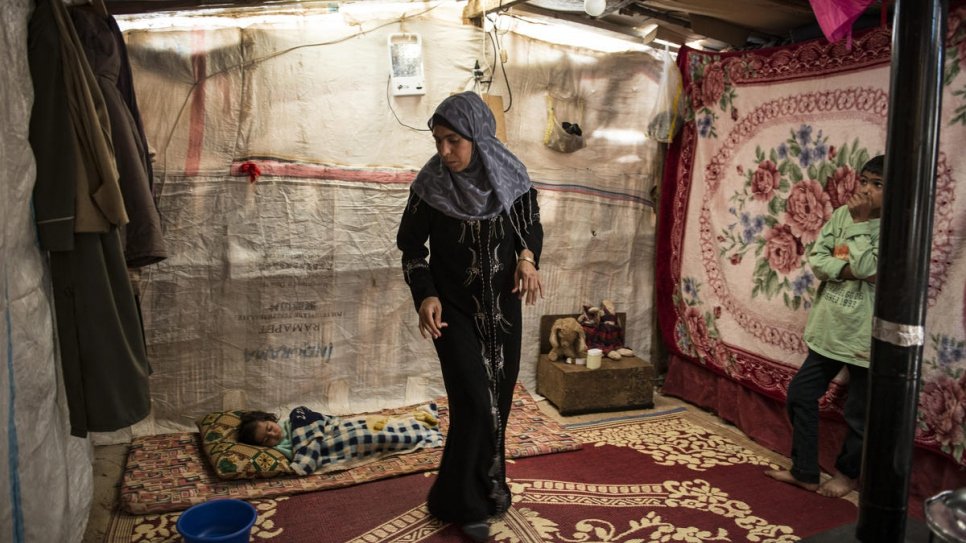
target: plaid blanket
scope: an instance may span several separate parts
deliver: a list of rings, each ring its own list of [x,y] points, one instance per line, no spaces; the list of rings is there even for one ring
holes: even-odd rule
[[[291,414],[293,457],[290,463],[292,470],[301,475],[307,475],[329,466],[362,459],[372,460],[389,455],[413,451],[423,448],[443,446],[443,438],[439,429],[437,406],[432,402],[413,416],[397,419],[357,417],[344,419],[336,416],[322,414],[301,406],[294,409]]]

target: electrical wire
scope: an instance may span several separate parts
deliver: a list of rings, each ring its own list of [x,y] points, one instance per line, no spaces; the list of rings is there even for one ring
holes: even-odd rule
[[[486,43],[487,33],[485,29],[485,23],[481,21],[481,28],[482,32],[481,41],[481,51],[483,63],[482,69],[484,74],[488,71],[492,71],[492,67],[487,59],[486,50]],[[495,28],[496,22],[489,19],[488,15],[484,13],[483,17],[491,22]],[[482,81],[477,81],[476,85],[478,86]],[[489,87],[487,89],[488,92]]]
[[[509,102],[506,109],[504,109],[504,113],[508,112],[512,106],[513,98],[511,86],[506,73],[505,63],[500,56],[500,65],[508,93]],[[494,31],[490,36],[492,43],[493,41],[494,52],[495,56],[499,56],[497,52],[499,48],[497,44],[497,40],[493,36],[496,32]],[[491,83],[493,78],[491,73]]]
[[[405,14],[398,18],[346,36],[325,42],[320,42],[298,45],[278,51],[237,64],[209,74],[204,75],[195,80],[188,91],[165,139],[163,147],[160,151],[162,156],[161,166],[164,172],[158,181],[158,193],[156,198],[160,199],[167,175],[167,151],[179,122],[190,99],[200,84],[216,76],[224,74],[237,69],[243,70],[267,61],[300,49],[338,44],[367,34],[375,30],[401,23],[411,18],[419,17],[435,9],[441,4],[437,3],[424,10],[410,14]]]
[[[495,33],[495,26],[494,30],[487,34],[492,44],[494,62],[500,59],[497,47],[496,42],[493,38],[493,34]],[[495,70],[491,68],[490,78],[487,82],[487,93],[489,93],[494,77]]]
[[[394,117],[398,124],[411,130],[428,132],[431,130],[428,128],[422,129],[411,126],[402,122],[399,118],[392,106],[390,95],[391,81],[391,74],[387,79],[386,94],[387,104]]]
[[[512,91],[509,80],[506,73],[505,64],[502,56],[499,56],[501,70],[502,70],[508,93],[509,101],[507,108],[504,110],[504,114],[508,112],[512,106],[513,97],[512,96]],[[502,45],[499,41],[498,28],[494,23],[493,34],[497,36],[498,48],[501,52],[503,50]],[[503,4],[503,0],[500,0],[497,12],[500,13],[508,13],[509,7],[504,8]],[[491,83],[493,78],[491,73]]]

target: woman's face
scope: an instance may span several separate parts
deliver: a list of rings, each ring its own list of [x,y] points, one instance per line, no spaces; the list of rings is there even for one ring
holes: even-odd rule
[[[472,159],[473,147],[472,141],[465,139],[456,132],[444,126],[438,124],[431,129],[435,140],[438,153],[443,162],[450,171],[454,173],[458,173],[466,169]]]

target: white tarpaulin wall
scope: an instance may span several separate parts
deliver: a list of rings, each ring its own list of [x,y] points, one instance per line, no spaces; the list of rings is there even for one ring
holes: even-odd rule
[[[374,9],[366,20],[345,11],[311,13],[254,24],[240,17],[234,26],[131,30],[127,36],[138,98],[149,141],[157,151],[155,170],[169,259],[144,271],[141,285],[148,352],[152,367],[152,417],[133,428],[134,435],[192,429],[195,418],[225,408],[260,408],[283,413],[299,403],[332,413],[358,412],[425,400],[444,393],[433,345],[418,335],[414,306],[401,272],[394,236],[412,178],[435,150],[430,134],[402,126],[399,121],[422,130],[436,105],[451,93],[472,88],[474,60],[495,57],[481,30],[461,22],[463,3],[401,4],[412,16],[400,22],[398,14],[380,18]],[[628,345],[647,354],[652,333],[653,208],[648,196],[659,167],[658,144],[644,139],[660,66],[653,56],[643,53],[608,54],[553,45],[508,32],[501,36],[512,103],[499,67],[490,91],[504,98],[508,147],[523,160],[539,190],[545,237],[542,270],[547,298],[525,311],[521,382],[534,391],[540,315],[575,312],[583,301],[613,300],[628,316]],[[422,36],[427,95],[387,98],[389,34],[413,32]],[[587,147],[568,155],[543,146],[547,93],[563,98],[580,96],[582,109],[562,99],[556,103],[583,128]],[[239,170],[248,161],[262,172],[254,184]]]
[[[0,541],[13,543],[79,541],[83,535],[92,496],[91,446],[89,439],[70,438],[62,387],[59,382],[60,368],[55,356],[49,273],[38,246],[31,208],[31,194],[35,179],[35,163],[28,140],[33,91],[27,57],[27,30],[32,1],[14,0],[0,4],[0,62],[4,67],[4,82],[0,87],[0,117],[3,127],[0,141],[0,311],[0,451]]]

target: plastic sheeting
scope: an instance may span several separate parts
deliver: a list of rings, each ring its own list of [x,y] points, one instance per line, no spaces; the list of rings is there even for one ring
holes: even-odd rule
[[[419,336],[413,303],[402,276],[395,236],[411,179],[435,150],[430,135],[401,125],[423,129],[436,104],[451,93],[473,87],[472,67],[484,50],[493,64],[492,45],[476,27],[461,24],[462,3],[444,3],[424,14],[406,18],[347,23],[343,13],[310,14],[281,22],[234,27],[130,31],[127,36],[140,106],[149,140],[157,152],[154,172],[170,259],[144,269],[141,284],[148,351],[152,367],[152,416],[132,428],[134,435],[186,430],[204,413],[225,408],[260,408],[284,414],[299,403],[327,413],[342,414],[423,401],[444,393],[433,345]],[[534,391],[540,315],[579,311],[580,303],[611,299],[628,317],[627,345],[647,354],[652,333],[653,204],[648,199],[659,166],[658,145],[644,137],[661,64],[645,53],[607,54],[552,45],[506,32],[499,40],[507,53],[506,73],[513,102],[499,67],[489,91],[503,97],[509,147],[525,162],[538,189],[546,237],[542,266],[546,298],[526,309],[520,381]],[[580,121],[588,147],[567,155],[543,147],[548,91],[571,82],[584,103]],[[399,31],[422,35],[427,95],[389,98],[387,37]],[[239,170],[244,162],[254,162],[262,174],[254,184]],[[428,4],[411,4],[411,11],[423,11]]]
[[[6,76],[0,91],[0,114],[4,127],[0,141],[0,253],[0,422],[4,430],[0,434],[0,542],[44,542],[79,541],[84,533],[92,494],[91,446],[89,440],[70,437],[60,379],[60,370],[54,349],[49,272],[37,245],[30,204],[35,175],[35,166],[28,140],[28,130],[33,94],[27,60],[27,25],[32,6],[29,0],[14,0],[0,4],[0,53]]]

